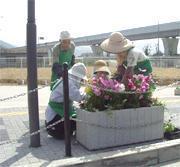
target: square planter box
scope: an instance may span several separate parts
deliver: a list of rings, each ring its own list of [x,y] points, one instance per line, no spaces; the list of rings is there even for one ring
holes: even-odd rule
[[[83,121],[77,121],[77,128],[76,135],[78,142],[88,149],[93,150],[111,147],[130,144],[159,139],[163,138],[163,134],[164,112],[164,108],[160,106],[154,106],[152,107],[145,107],[133,109],[127,109],[107,111],[95,112],[89,112],[85,110],[79,109],[77,111],[77,119],[81,120]]]
[[[175,95],[180,95],[180,89],[175,89],[174,92]]]

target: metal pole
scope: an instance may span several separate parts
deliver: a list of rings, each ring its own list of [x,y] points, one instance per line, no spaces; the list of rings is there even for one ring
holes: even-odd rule
[[[70,130],[71,126],[70,128],[69,113],[69,91],[68,74],[68,65],[69,64],[65,63],[63,65],[63,85],[64,101],[64,123],[65,139],[65,152],[67,157],[70,157],[71,155],[71,141]]]
[[[43,67],[45,68],[46,61],[44,56],[43,58],[43,64],[44,66]]]
[[[20,68],[23,68],[23,58],[21,56],[20,61]]]
[[[28,87],[28,91],[32,90],[36,88],[37,88],[37,59],[36,50],[36,33],[35,14],[35,0],[28,0],[28,13],[27,32],[27,75]],[[28,95],[28,101],[29,119],[29,123],[30,133],[32,133],[39,130],[39,117],[38,98],[38,92],[36,91],[29,94]],[[39,147],[40,145],[40,134],[38,133],[39,134],[30,137],[30,146],[33,147]]]
[[[158,22],[158,57],[159,55],[159,20]]]

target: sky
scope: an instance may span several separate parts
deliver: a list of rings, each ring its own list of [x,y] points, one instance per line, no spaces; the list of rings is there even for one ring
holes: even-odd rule
[[[109,0],[36,0],[36,15],[37,37],[43,36],[44,40],[38,42],[43,42],[58,41],[60,32],[64,30],[68,30],[73,37],[79,37],[81,36],[98,34],[108,32],[123,30],[131,28],[139,27],[158,24],[176,21],[180,21],[180,14],[179,10],[180,2],[179,0]],[[21,46],[25,45],[26,41],[26,34],[27,12],[27,0],[0,0],[0,40],[2,40],[16,46]]]

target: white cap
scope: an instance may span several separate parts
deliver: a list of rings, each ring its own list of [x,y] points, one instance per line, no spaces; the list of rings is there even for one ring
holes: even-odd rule
[[[69,71],[68,70],[69,74],[70,74],[77,77],[81,79],[87,80],[87,75],[86,77],[87,73],[87,69],[83,63],[76,63],[76,65],[75,63]]]
[[[62,31],[60,34],[60,40],[64,40],[71,39],[71,36],[69,32],[67,31]]]

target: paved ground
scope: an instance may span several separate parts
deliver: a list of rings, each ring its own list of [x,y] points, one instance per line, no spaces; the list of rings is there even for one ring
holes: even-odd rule
[[[180,160],[174,160],[176,161],[171,161],[157,165],[156,167],[180,167]]]
[[[25,86],[0,86],[0,99],[6,97],[8,97],[14,95],[20,94],[25,92],[26,93],[27,91],[27,87]],[[0,108],[12,108],[23,107],[27,107],[27,95],[20,97],[14,100],[6,101],[0,104]],[[38,91],[39,99],[39,106],[45,106],[47,105],[50,93],[50,88],[48,87],[44,87],[46,88],[41,89]]]
[[[4,142],[8,140],[15,140],[15,142],[6,144],[0,144],[0,166],[26,166],[26,164],[30,164],[32,166],[50,166],[52,161],[61,159],[65,158],[64,155],[64,141],[56,140],[48,136],[45,131],[41,132],[41,147],[37,148],[29,148],[29,138],[23,138],[22,136],[28,134],[28,127],[27,96],[19,97],[20,98],[9,100],[11,101],[0,102],[0,143]],[[159,97],[162,101],[166,102],[169,112],[166,112],[166,120],[170,114],[176,115],[173,121],[176,125],[180,127],[180,96],[174,96],[174,88],[166,88],[155,92],[154,96]],[[41,129],[45,128],[44,127],[44,111],[47,104],[50,92],[49,87],[39,90],[40,121]],[[27,88],[24,86],[0,86],[0,99],[6,97],[25,92]],[[73,139],[72,142],[72,152],[74,157],[85,156],[93,153],[91,152],[85,149],[80,145]],[[109,149],[103,151],[116,150],[124,147],[118,147],[120,148]],[[97,153],[101,151],[96,151],[97,152],[92,152]]]

